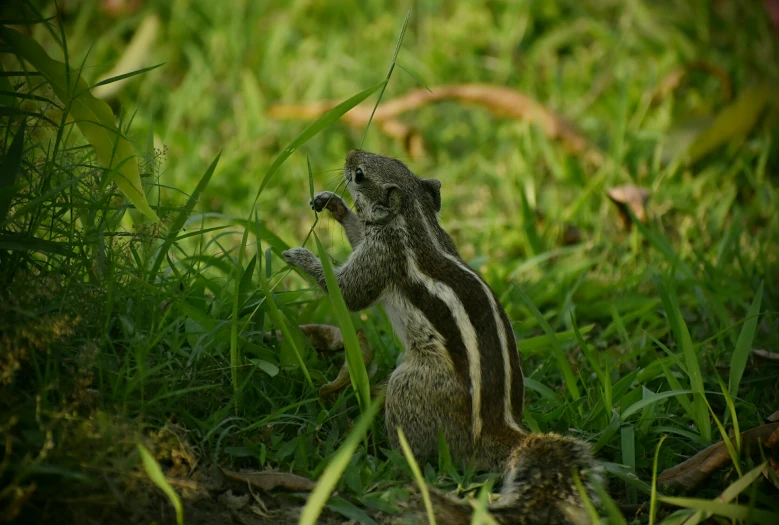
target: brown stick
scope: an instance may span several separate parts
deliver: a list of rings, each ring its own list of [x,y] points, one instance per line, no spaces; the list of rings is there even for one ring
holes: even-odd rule
[[[657,478],[658,484],[686,490],[693,490],[719,469],[732,461],[724,441],[712,445],[680,464],[665,470]],[[755,456],[760,457],[760,442],[764,448],[771,448],[779,446],[779,422],[760,426],[741,433],[742,455]]]
[[[402,96],[383,103],[378,107],[374,116],[374,121],[381,124],[384,132],[391,136],[406,139],[411,132],[403,123],[393,120],[397,115],[416,109],[430,103],[446,100],[455,100],[484,107],[496,115],[523,120],[540,126],[550,138],[558,139],[570,153],[583,156],[588,161],[598,166],[604,163],[603,154],[582,134],[570,123],[538,102],[515,90],[505,87],[486,84],[459,84],[438,86],[429,91],[422,89],[412,91]],[[282,105],[272,106],[268,112],[270,117],[278,119],[314,119],[335,106],[337,102],[317,102],[305,105]],[[372,108],[367,106],[356,106],[341,118],[350,125],[358,127],[368,123]]]

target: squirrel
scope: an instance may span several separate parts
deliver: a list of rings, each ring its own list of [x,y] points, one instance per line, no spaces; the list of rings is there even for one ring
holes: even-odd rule
[[[438,455],[438,434],[441,429],[455,462],[474,461],[476,469],[503,473],[501,499],[487,508],[500,523],[526,525],[586,522],[585,509],[572,474],[577,469],[590,498],[595,499],[590,481],[600,477],[588,445],[574,438],[551,434],[531,434],[522,425],[524,388],[523,375],[512,326],[496,295],[482,278],[461,259],[451,237],[439,226],[438,215],[441,209],[440,180],[419,178],[399,160],[355,149],[346,156],[344,172],[347,187],[354,200],[354,212],[337,193],[318,192],[309,204],[318,212],[326,208],[343,227],[353,253],[334,271],[347,308],[356,312],[380,302],[405,350],[403,361],[393,371],[386,386],[385,416],[390,444],[397,449],[400,445],[395,427],[401,427],[418,462]],[[286,262],[306,273],[327,290],[321,261],[309,250],[299,247],[282,252]],[[435,510],[442,523],[470,523],[471,506],[434,492]]]

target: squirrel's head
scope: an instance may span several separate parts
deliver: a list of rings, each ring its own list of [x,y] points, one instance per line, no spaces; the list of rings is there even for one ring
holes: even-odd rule
[[[419,202],[424,210],[434,214],[441,210],[440,184],[437,179],[421,179],[414,175],[405,164],[395,159],[359,150],[352,150],[347,154],[344,171],[347,186],[354,200],[357,213],[368,222],[380,224],[387,224]]]

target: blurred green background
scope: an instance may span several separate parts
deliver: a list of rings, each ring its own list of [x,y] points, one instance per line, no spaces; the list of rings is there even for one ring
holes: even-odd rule
[[[511,235],[522,222],[520,188],[535,208],[558,218],[560,214],[592,232],[612,222],[602,188],[632,181],[659,191],[655,199],[663,207],[715,199],[729,188],[714,178],[669,194],[657,183],[661,162],[675,147],[676,136],[666,140],[677,124],[716,114],[743,85],[777,79],[775,40],[762,2],[603,2],[424,2],[416,5],[398,62],[427,85],[480,82],[515,88],[578,125],[588,137],[626,166],[626,172],[610,171],[593,183],[594,170],[583,168],[527,123],[495,118],[485,110],[452,102],[431,105],[400,118],[422,134],[429,154],[413,159],[398,141],[385,137],[376,127],[370,131],[364,148],[403,159],[420,175],[443,180],[444,220],[463,243],[479,242],[468,255],[498,257],[506,249],[522,249],[522,242]],[[217,151],[224,150],[218,170],[200,206],[205,210],[245,216],[260,179],[280,149],[294,138],[309,122],[273,120],[266,115],[269,105],[344,99],[384,78],[407,6],[392,2],[149,2],[118,1],[62,3],[71,62],[84,65],[85,78],[97,81],[122,58],[135,70],[164,62],[165,66],[128,81],[111,102],[127,117],[134,115],[131,134],[142,145],[149,125],[154,125],[155,146],[168,148],[162,184],[188,192]],[[363,130],[337,125],[312,140],[286,164],[259,204],[270,227],[293,245],[310,223],[305,155],[310,157],[317,189],[331,188],[346,151],[359,145]],[[693,62],[703,62],[719,74],[693,67],[677,91],[652,99],[666,79]],[[397,68],[384,96],[386,100],[420,86],[412,76]],[[143,42],[128,52],[128,44],[145,22]],[[459,233],[495,224],[477,237]],[[592,198],[571,208],[585,190]],[[173,199],[175,190],[162,193]]]

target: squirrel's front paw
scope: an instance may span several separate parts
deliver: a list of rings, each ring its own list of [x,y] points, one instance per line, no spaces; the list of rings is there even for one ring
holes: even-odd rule
[[[318,260],[313,253],[306,249],[301,247],[296,247],[282,252],[282,255],[287,263],[292,266],[298,267],[305,270],[311,268],[313,264]]]
[[[326,208],[331,212],[336,220],[338,220],[344,216],[348,209],[341,196],[329,191],[324,191],[316,194],[309,204],[315,211],[320,212]]]

